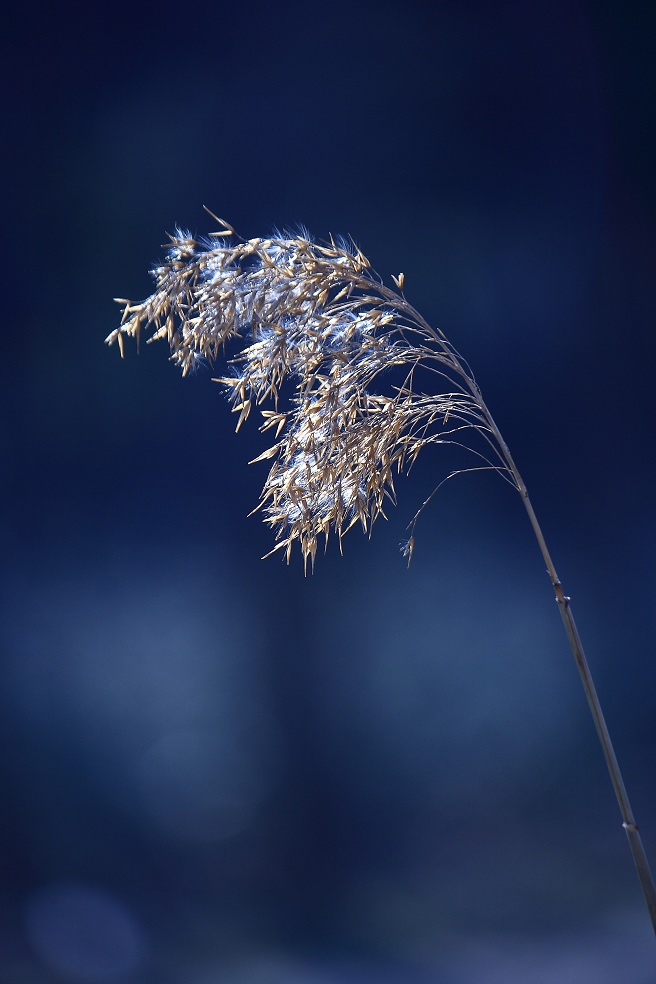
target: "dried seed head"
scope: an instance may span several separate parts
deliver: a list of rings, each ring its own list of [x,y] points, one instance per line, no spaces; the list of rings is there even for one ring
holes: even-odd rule
[[[254,409],[268,401],[273,408],[262,409],[262,431],[275,427],[276,443],[256,459],[274,458],[259,504],[278,541],[274,550],[283,549],[288,559],[297,540],[306,563],[314,563],[319,537],[335,531],[339,539],[356,522],[369,532],[387,499],[394,501],[393,471],[408,471],[421,449],[430,444],[466,443],[466,434],[477,433],[484,441],[483,468],[493,468],[512,480],[497,433],[470,371],[442,333],[430,327],[403,296],[384,285],[358,247],[343,240],[315,244],[305,232],[294,235],[277,233],[266,239],[239,240],[225,222],[224,228],[201,242],[182,230],[174,232],[163,263],[152,270],[156,289],[139,305],[121,299],[124,309],[121,325],[106,338],[109,345],[117,341],[123,354],[125,335],[139,339],[142,331],[150,333],[149,341],[167,338],[173,360],[186,375],[200,361],[216,362],[233,339],[242,345],[230,359],[231,373],[216,380],[226,388],[240,427]],[[415,390],[416,376],[428,374],[440,382],[438,396]],[[403,549],[409,559],[415,546],[412,534]],[[404,284],[402,275],[393,278],[400,291]]]

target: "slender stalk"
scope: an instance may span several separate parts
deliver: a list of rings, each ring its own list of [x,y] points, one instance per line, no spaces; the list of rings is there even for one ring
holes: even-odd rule
[[[505,443],[494,421],[489,417],[491,426],[495,433],[509,468],[515,479],[549,575],[570,645],[594,722],[618,803],[623,823],[654,931],[656,934],[656,888],[612,743],[597,694],[591,673],[570,605],[570,598],[565,594],[548,549],[526,487]]]
[[[123,355],[124,335],[138,338],[149,329],[152,340],[167,338],[173,359],[187,373],[201,361],[215,362],[229,340],[241,337],[246,345],[230,363],[232,374],[216,380],[226,386],[241,426],[253,408],[271,400],[274,409],[263,411],[262,431],[274,427],[277,441],[254,461],[274,459],[259,502],[266,522],[276,531],[276,550],[284,548],[288,562],[295,542],[299,543],[305,564],[314,563],[318,539],[333,530],[340,539],[358,520],[367,532],[393,493],[392,471],[408,471],[421,449],[432,444],[460,444],[463,431],[474,431],[484,441],[484,454],[462,441],[479,459],[475,470],[491,468],[509,481],[521,496],[546,565],[606,761],[653,926],[656,933],[656,890],[571,609],[552,561],[524,483],[467,364],[440,330],[430,326],[403,296],[403,274],[393,278],[400,294],[386,287],[355,244],[316,244],[304,234],[240,240],[230,225],[214,216],[222,227],[202,244],[180,229],[172,237],[165,261],[153,270],[157,289],[139,305],[124,300],[122,325],[108,336],[108,343],[117,341]],[[420,366],[434,374],[442,392],[433,395],[414,391],[414,372]],[[391,394],[378,391],[377,382],[392,368],[405,371],[405,382]],[[282,385],[291,378],[295,392],[290,403],[278,402]],[[415,537],[411,534],[403,552],[411,559]],[[413,528],[430,495],[409,525]]]

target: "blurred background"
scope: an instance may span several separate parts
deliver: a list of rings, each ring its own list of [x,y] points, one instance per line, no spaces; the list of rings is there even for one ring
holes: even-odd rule
[[[121,316],[111,297],[144,297],[166,233],[179,224],[201,234],[214,228],[205,204],[248,238],[301,222],[315,235],[351,234],[386,280],[404,270],[407,296],[465,354],[523,474],[577,618],[648,853],[656,864],[654,325],[656,239],[654,5],[623,0],[463,0],[302,3],[28,3],[8,15],[2,44],[5,220],[0,659],[0,981],[4,984],[526,984],[645,984],[653,979],[654,941],[609,780],[539,553],[518,496],[494,476],[465,476],[444,485],[421,520],[411,570],[398,552],[407,522],[452,463],[436,448],[397,486],[399,503],[368,540],[355,529],[304,578],[300,560],[260,559],[274,544],[254,508],[268,465],[246,463],[267,445],[253,420],[239,433],[210,371],[182,380],[162,344],[119,352],[102,344]]]

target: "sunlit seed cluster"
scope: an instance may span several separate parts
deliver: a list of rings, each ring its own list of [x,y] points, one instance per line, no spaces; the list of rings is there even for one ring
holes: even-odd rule
[[[274,459],[258,505],[275,535],[288,560],[297,540],[306,564],[314,561],[319,540],[334,532],[339,539],[355,523],[369,532],[387,500],[394,501],[393,473],[407,471],[423,447],[438,443],[463,443],[462,431],[477,431],[489,449],[481,467],[508,472],[472,374],[441,332],[430,327],[400,293],[385,286],[358,247],[344,241],[313,242],[306,233],[240,240],[225,222],[221,229],[203,242],[178,229],[171,237],[164,262],[152,270],[156,289],[138,305],[125,300],[122,324],[106,338],[124,351],[124,336],[168,341],[172,359],[186,375],[201,360],[214,364],[223,356],[229,367],[217,381],[226,388],[240,427],[256,406],[263,416],[261,431],[273,430],[276,442],[255,460]],[[419,369],[432,373],[440,395],[417,392],[414,381]],[[234,339],[236,354],[227,359],[225,346]],[[405,280],[401,275],[393,280],[400,291]],[[383,378],[393,369],[394,386]]]

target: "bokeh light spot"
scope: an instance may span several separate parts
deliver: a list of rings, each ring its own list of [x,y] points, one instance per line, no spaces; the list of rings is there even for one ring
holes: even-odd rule
[[[143,964],[146,948],[143,933],[134,917],[123,903],[104,891],[83,884],[59,882],[37,890],[28,900],[25,913],[25,928],[29,942],[40,958],[51,970],[76,980],[92,982],[118,980],[135,971]]]

